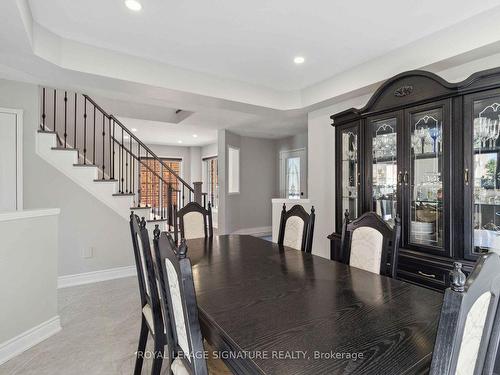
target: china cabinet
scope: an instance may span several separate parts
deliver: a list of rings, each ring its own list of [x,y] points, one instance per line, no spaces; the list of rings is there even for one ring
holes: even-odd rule
[[[402,234],[398,278],[442,291],[448,284],[448,273],[455,261],[461,261],[469,272],[479,253],[500,250],[500,68],[479,72],[459,83],[450,83],[430,72],[412,71],[400,74],[385,82],[375,93],[364,108],[347,110],[331,116],[335,128],[336,214],[335,231],[329,237],[332,241],[332,259],[338,256],[338,245],[344,212],[348,209],[351,220],[368,211],[375,211],[391,226],[397,214],[402,218]]]

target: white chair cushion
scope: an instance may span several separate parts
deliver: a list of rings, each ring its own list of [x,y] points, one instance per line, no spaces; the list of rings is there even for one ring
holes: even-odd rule
[[[183,216],[184,234],[184,239],[189,239],[200,238],[205,237],[205,231],[204,216],[199,212],[189,212]]]
[[[283,245],[299,250],[301,250],[303,234],[304,226],[304,222],[301,217],[296,216],[292,216],[287,219],[285,226],[285,231],[284,236]]]
[[[153,321],[152,310],[149,304],[147,304],[143,307],[142,312],[149,326],[153,332],[154,334],[154,326]]]
[[[479,297],[468,312],[465,325],[457,363],[456,375],[466,375],[474,373],[474,369],[479,352],[479,348],[483,332],[491,297],[491,292],[486,292]]]
[[[359,227],[352,232],[351,247],[350,260],[349,265],[358,268],[374,273],[380,274],[383,240],[383,235],[375,229],[370,227]]]
[[[176,358],[172,363],[171,365],[171,369],[174,375],[191,375],[185,366],[180,358]]]
[[[168,281],[171,298],[177,336],[177,340],[179,345],[188,359],[190,361],[190,353],[187,334],[187,328],[186,328],[184,312],[181,296],[181,294],[177,272],[173,265],[169,259],[165,259]]]

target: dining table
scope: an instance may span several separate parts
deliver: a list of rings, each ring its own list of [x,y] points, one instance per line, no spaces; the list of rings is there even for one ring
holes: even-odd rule
[[[188,256],[191,260],[201,329],[204,337],[213,347],[216,358],[222,359],[234,374],[347,374],[394,375],[426,373],[430,366],[443,297],[441,293],[277,244],[251,235],[220,235],[212,238],[187,240]]]

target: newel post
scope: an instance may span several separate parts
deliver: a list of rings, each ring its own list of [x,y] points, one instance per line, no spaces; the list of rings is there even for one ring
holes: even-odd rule
[[[194,190],[194,201],[199,204],[202,205],[202,182],[193,182]]]

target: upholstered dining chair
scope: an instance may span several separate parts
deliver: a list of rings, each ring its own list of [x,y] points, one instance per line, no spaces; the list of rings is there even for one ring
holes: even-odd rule
[[[290,210],[286,211],[286,204],[283,204],[283,208],[281,214],[280,224],[278,238],[278,244],[281,245],[286,246],[309,253],[311,253],[312,249],[315,217],[315,212],[314,205],[311,209],[311,213],[309,215],[302,206],[297,204],[293,206]]]
[[[394,228],[392,228],[379,216],[373,212],[367,212],[351,222],[349,222],[349,213],[346,209],[344,216],[344,220],[341,237],[341,250],[342,262],[351,266],[375,273],[388,276],[392,278],[396,278],[401,228],[399,215],[396,217]]]
[[[138,216],[132,212],[130,219],[130,225],[139,287],[141,306],[141,324],[134,375],[141,374],[148,335],[151,334],[154,342],[154,353],[164,353],[164,347],[169,341],[169,324],[165,317],[168,317],[168,313],[164,313],[160,300],[159,284],[155,275],[154,265],[146,222],[144,218],[140,221]],[[151,374],[160,374],[163,360],[163,355],[155,355],[153,361]]]
[[[500,286],[500,256],[496,253],[481,254],[467,279],[461,269],[462,265],[458,262],[454,263],[454,268],[450,273],[451,286],[445,292],[432,359],[430,375],[469,375],[488,375],[493,373],[500,336],[500,318],[498,314]]]
[[[178,243],[178,237],[180,233],[180,238],[188,239],[208,237],[213,237],[213,232],[212,211],[210,201],[207,209],[195,202],[190,202],[181,209],[177,211],[177,209],[174,210],[174,233],[175,243]]]
[[[170,366],[174,375],[204,375],[208,374],[225,375],[233,374],[220,359],[212,356],[213,349],[207,345],[208,352],[206,357],[203,338],[198,317],[198,311],[190,259],[187,256],[187,249],[186,240],[182,238],[180,246],[176,247],[174,241],[169,233],[165,232],[153,240],[157,259],[162,259],[162,263],[156,263],[158,270],[165,282],[164,288],[159,288],[163,294],[161,300],[165,311],[170,311],[170,324],[172,328],[171,342],[169,346],[171,351],[169,356],[176,357]]]

